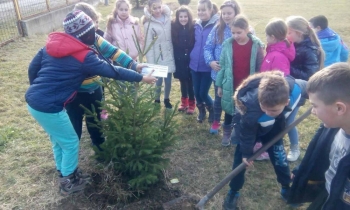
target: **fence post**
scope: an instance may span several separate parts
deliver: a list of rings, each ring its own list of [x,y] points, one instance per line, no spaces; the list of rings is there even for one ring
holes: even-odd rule
[[[47,10],[50,11],[49,0],[46,0],[46,2]]]
[[[18,0],[12,0],[14,7],[17,19],[17,26],[19,34],[22,36],[24,35],[22,27],[21,22],[22,19],[20,10],[18,2]]]

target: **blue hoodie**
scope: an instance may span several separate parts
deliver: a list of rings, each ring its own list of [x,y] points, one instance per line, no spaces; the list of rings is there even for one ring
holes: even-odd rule
[[[336,33],[331,29],[327,27],[327,28],[324,29],[316,33],[321,43],[323,49],[325,53],[325,60],[324,65],[325,67],[337,62],[347,62],[349,53],[349,51],[347,47],[338,34]]]

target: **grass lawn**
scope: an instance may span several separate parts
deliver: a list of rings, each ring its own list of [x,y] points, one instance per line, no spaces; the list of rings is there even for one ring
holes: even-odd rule
[[[21,38],[0,48],[0,170],[0,210],[14,209],[55,209],[56,204],[60,203],[63,198],[74,206],[66,209],[97,209],[90,202],[87,197],[76,195],[64,198],[58,194],[58,186],[51,147],[48,137],[43,130],[28,113],[24,97],[25,92],[28,87],[27,67],[32,58],[45,43],[47,35],[37,35],[37,36]],[[171,162],[168,168],[164,172],[168,178],[178,178],[180,182],[173,186],[183,192],[202,197],[231,171],[234,147],[225,148],[221,147],[221,135],[209,135],[209,127],[208,123],[198,124],[195,119],[196,115],[190,116],[180,114],[175,118],[181,125],[178,133],[179,139],[174,148],[174,152],[170,154]],[[264,28],[268,21],[274,17],[285,18],[290,15],[301,15],[308,19],[313,16],[321,14],[326,15],[329,20],[330,27],[339,33],[346,43],[350,44],[349,11],[350,1],[346,0],[294,0],[242,0],[241,5],[244,12],[249,18],[259,37],[265,42]],[[255,162],[255,167],[247,171],[245,185],[241,192],[240,209],[250,210],[261,209],[289,209],[279,197],[279,185],[276,180],[274,172],[269,161]],[[80,162],[80,167],[89,173],[95,170],[95,162],[90,157],[93,153],[90,147],[90,139],[85,130],[81,141]],[[303,154],[319,123],[315,117],[311,116],[299,125],[300,142]],[[228,188],[226,187],[207,204],[206,209],[221,209],[221,205]],[[100,5],[96,8],[103,14],[104,19],[101,23],[101,29],[105,28],[107,16],[112,10],[115,0],[112,0],[109,6]],[[179,82],[174,80],[170,99],[174,102],[178,102],[180,98]],[[134,10],[133,15],[142,16],[142,10]],[[196,2],[190,3],[195,15],[196,13]],[[289,142],[286,137],[285,145],[288,152]],[[303,113],[309,105],[307,104],[299,112]],[[291,163],[291,169],[299,163]],[[216,3],[220,5],[221,1]]]

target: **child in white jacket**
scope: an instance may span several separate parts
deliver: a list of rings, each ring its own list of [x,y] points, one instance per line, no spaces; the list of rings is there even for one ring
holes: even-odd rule
[[[169,98],[171,87],[172,75],[175,71],[175,67],[171,34],[171,11],[167,5],[163,4],[161,0],[148,0],[148,7],[145,7],[144,11],[145,15],[143,18],[143,22],[146,39],[145,42],[147,48],[153,40],[157,37],[157,39],[152,47],[148,53],[146,54],[147,62],[160,65],[168,66],[168,73],[167,78],[164,78],[165,87],[164,90],[164,104],[166,108],[171,109],[172,107]],[[163,82],[163,78],[159,78],[156,83],[158,88],[156,94],[155,103],[160,103],[160,97],[161,87]],[[147,30],[148,26],[150,28]]]

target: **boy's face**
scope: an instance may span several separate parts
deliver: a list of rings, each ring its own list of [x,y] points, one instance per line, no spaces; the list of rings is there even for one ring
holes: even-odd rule
[[[261,104],[260,105],[261,110],[267,115],[274,118],[281,114],[286,106],[289,104],[289,99],[285,104],[281,104],[271,107],[265,106]]]
[[[337,125],[338,120],[338,106],[334,103],[330,105],[327,105],[321,100],[317,97],[317,93],[309,93],[309,99],[312,106],[312,114],[316,115],[324,124],[324,126],[328,128],[332,128],[339,127],[339,125]]]

